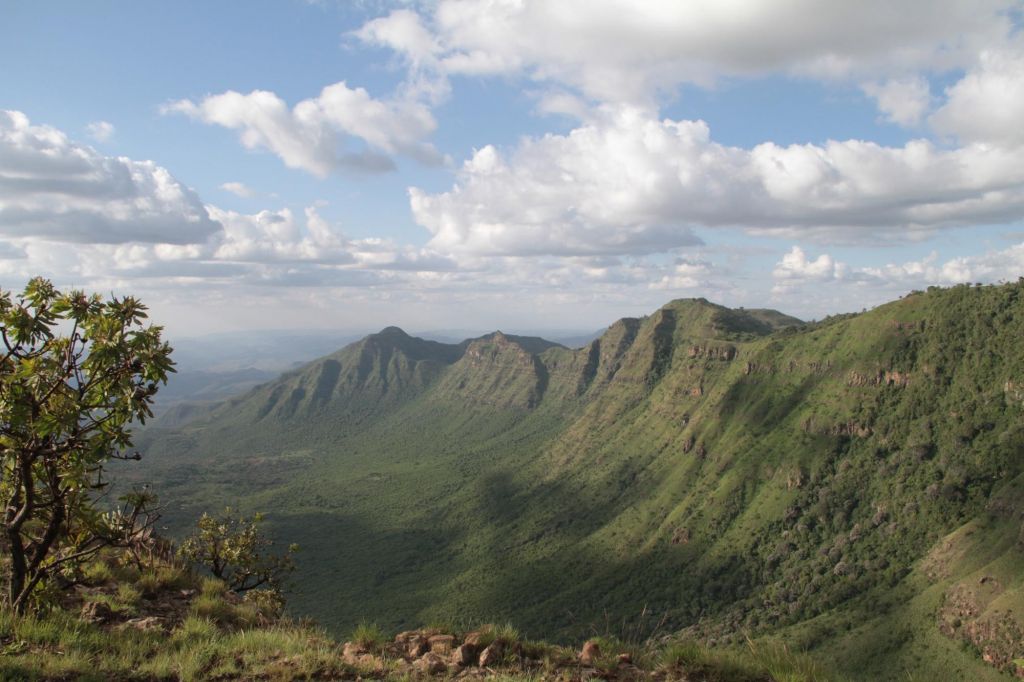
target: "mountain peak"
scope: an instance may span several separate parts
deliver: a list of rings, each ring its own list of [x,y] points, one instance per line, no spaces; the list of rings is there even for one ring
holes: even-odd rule
[[[553,347],[563,347],[559,344],[540,337],[512,335],[497,330],[483,336],[463,342],[467,347],[481,344],[492,343],[500,347],[509,346],[515,346],[531,355],[537,355]]]
[[[384,328],[371,336],[384,337],[411,338],[405,331],[398,327],[392,325]]]
[[[784,327],[800,325],[803,321],[775,310],[761,309],[730,308],[711,302],[704,298],[692,298],[690,299],[676,299],[663,306],[657,313],[673,315],[682,329],[692,336],[712,338],[730,338],[740,335],[764,336]]]

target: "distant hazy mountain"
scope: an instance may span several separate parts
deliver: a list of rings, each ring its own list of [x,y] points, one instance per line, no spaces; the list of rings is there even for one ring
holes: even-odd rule
[[[168,518],[179,528],[202,511],[230,504],[267,512],[278,536],[303,546],[293,608],[339,630],[366,618],[394,628],[413,623],[511,621],[531,635],[560,637],[629,622],[644,610],[665,615],[667,626],[720,642],[741,642],[745,633],[779,635],[863,680],[904,679],[908,668],[924,679],[1002,679],[1024,640],[1024,285],[921,291],[866,313],[806,324],[772,310],[731,310],[700,299],[674,301],[645,318],[619,320],[582,348],[498,332],[456,343],[431,342],[389,327],[233,398],[180,428],[144,431],[144,463],[126,474],[151,480],[173,505]]]
[[[223,333],[193,338],[176,339],[173,344],[177,372],[171,382],[158,393],[155,409],[163,426],[179,425],[208,410],[211,404],[239,394],[276,377],[283,372],[330,353],[365,335],[331,331],[299,330],[262,330],[264,331]],[[570,347],[580,347],[599,336],[600,332],[587,333],[569,330],[551,335],[553,342]],[[481,333],[459,335],[459,331],[441,330],[416,334],[426,339],[458,343],[464,338]]]

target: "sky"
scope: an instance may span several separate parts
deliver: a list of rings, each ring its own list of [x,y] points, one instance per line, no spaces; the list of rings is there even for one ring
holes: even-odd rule
[[[1024,0],[717,0],[521,0],[172,2],[0,1],[0,288],[17,291],[33,276],[47,276],[62,288],[140,297],[171,337],[263,329],[371,330],[394,324],[410,329],[594,330],[623,316],[647,315],[671,299],[701,297],[726,305],[775,308],[808,320],[869,308],[926,286],[1018,280],[1024,267]]]

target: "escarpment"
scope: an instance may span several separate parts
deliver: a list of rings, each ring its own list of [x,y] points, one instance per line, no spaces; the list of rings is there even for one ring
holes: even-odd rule
[[[970,673],[1010,666],[1018,618],[1005,615],[1022,593],[1024,545],[1016,480],[1024,474],[1024,349],[1024,283],[999,287],[961,287],[913,294],[868,312],[803,323],[773,311],[730,309],[699,299],[673,301],[644,317],[620,319],[581,349],[498,332],[456,344],[433,344],[390,328],[248,392],[178,430],[144,433],[145,464],[153,479],[197,503],[249,495],[276,505],[291,540],[317,548],[317,561],[301,578],[324,589],[294,596],[295,609],[338,629],[352,628],[367,612],[387,613],[394,628],[457,616],[510,619],[542,636],[574,636],[589,623],[630,616],[640,600],[666,616],[667,627],[702,638],[742,644],[744,636],[787,634],[842,661],[888,631],[890,617],[914,624],[881,659],[864,664],[863,679],[885,679],[928,644],[955,658]],[[886,603],[885,615],[864,614],[864,603]],[[922,611],[923,598],[947,600]]]

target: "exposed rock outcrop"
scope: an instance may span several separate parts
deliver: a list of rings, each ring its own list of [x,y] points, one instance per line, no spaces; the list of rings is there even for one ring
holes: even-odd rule
[[[720,361],[730,361],[736,358],[737,350],[734,346],[693,345],[688,348],[687,357],[693,359],[704,359]]]
[[[910,381],[910,373],[896,370],[885,370],[879,369],[876,373],[872,374],[853,370],[850,371],[847,378],[847,385],[853,387],[876,386],[889,386],[906,387]]]
[[[579,658],[581,664],[587,666],[591,666],[595,664],[601,653],[599,645],[594,640],[588,640],[583,646]]]
[[[691,537],[691,532],[689,528],[685,527],[680,527],[675,530],[671,539],[671,544],[676,545],[684,545],[689,544]]]

